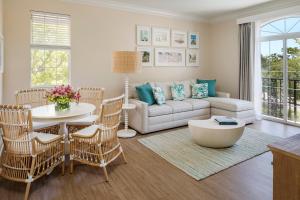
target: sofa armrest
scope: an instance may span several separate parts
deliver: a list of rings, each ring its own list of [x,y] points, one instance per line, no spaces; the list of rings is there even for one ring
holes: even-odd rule
[[[136,130],[140,133],[146,133],[148,128],[148,104],[139,100],[135,99],[129,99],[129,103],[136,105],[136,109],[132,110],[130,110],[129,115],[129,126]]]
[[[217,91],[216,94],[217,97],[230,98],[230,93],[225,92]]]

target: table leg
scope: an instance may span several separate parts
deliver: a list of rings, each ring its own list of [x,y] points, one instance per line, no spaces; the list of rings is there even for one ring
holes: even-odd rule
[[[65,149],[65,154],[69,154],[70,150],[70,146],[69,142],[68,135],[67,123],[65,122],[61,122],[60,124],[59,133],[60,135],[64,135]]]
[[[128,138],[133,137],[136,135],[136,131],[132,129],[128,129],[128,111],[126,110],[124,110],[124,120],[125,126],[123,130],[119,130],[117,133],[118,137],[124,138]]]

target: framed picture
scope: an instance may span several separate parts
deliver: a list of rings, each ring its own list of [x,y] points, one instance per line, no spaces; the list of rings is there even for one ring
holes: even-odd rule
[[[149,26],[143,26],[137,25],[137,45],[149,45],[150,47],[151,43],[151,27]]]
[[[172,30],[171,41],[172,41],[171,44],[172,42],[172,47],[183,47],[183,48],[187,47],[187,32],[175,30]]]
[[[3,73],[4,71],[4,40],[3,35],[0,34],[0,73]]]
[[[156,48],[155,51],[155,66],[185,66],[185,49],[166,48]]]
[[[141,53],[141,58],[142,66],[153,66],[153,49],[150,47],[137,47],[137,51]]]
[[[170,29],[168,28],[159,28],[156,27],[152,28],[152,41],[154,46],[164,46],[169,47],[170,45]]]
[[[188,36],[188,42],[189,48],[199,48],[199,34],[194,32],[190,32]]]
[[[199,51],[195,49],[188,49],[186,52],[186,65],[189,66],[199,66]]]

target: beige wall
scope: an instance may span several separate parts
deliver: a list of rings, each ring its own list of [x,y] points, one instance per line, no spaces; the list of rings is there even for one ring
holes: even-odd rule
[[[217,84],[218,90],[227,92],[231,93],[232,97],[238,97],[239,79],[239,69],[238,46],[238,26],[235,19],[228,21],[211,24],[211,34],[210,43],[211,47],[210,56],[210,66],[209,77],[217,79]]]
[[[84,5],[64,3],[57,0],[5,0],[4,7],[4,26],[6,42],[6,59],[5,63],[6,67],[4,81],[4,103],[14,103],[13,95],[15,90],[30,87],[30,10],[45,11],[60,13],[70,14],[72,18],[72,29],[71,33],[72,37],[72,56],[71,82],[74,87],[83,86],[101,86],[106,88],[106,97],[122,94],[123,80],[122,75],[111,73],[111,53],[115,50],[135,50],[135,28],[136,24],[160,26],[170,27],[189,31],[198,31],[201,37],[200,44],[200,63],[201,67],[159,67],[145,68],[138,74],[131,75],[129,79],[133,82],[149,80],[180,80],[199,77],[206,78],[205,74],[209,71],[209,60],[210,34],[209,29],[210,25],[188,21],[167,18],[155,16],[138,14],[105,8],[88,6]]]
[[[3,36],[3,0],[0,0],[0,32]],[[0,77],[0,103],[2,103],[3,91],[3,75],[1,72]]]

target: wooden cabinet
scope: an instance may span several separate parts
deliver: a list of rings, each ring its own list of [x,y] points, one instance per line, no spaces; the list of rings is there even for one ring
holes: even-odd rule
[[[270,144],[269,147],[273,154],[273,200],[300,200],[300,134],[294,136],[273,144]]]

